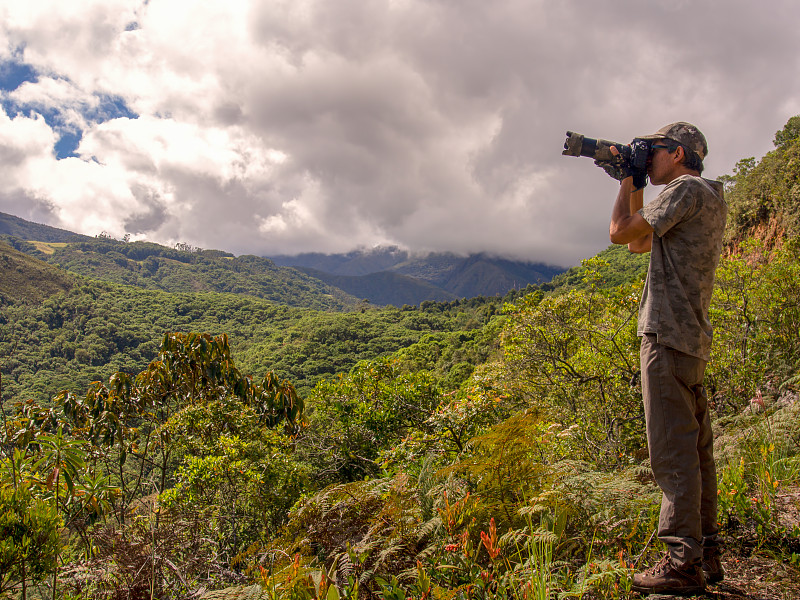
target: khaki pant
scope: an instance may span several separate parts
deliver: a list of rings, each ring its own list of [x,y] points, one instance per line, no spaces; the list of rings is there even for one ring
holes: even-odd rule
[[[706,361],[658,344],[654,334],[645,334],[642,338],[640,353],[643,394],[650,459],[655,478],[663,493],[659,522],[658,536],[667,546],[673,562],[680,566],[698,562],[702,557],[703,547],[716,547],[718,543],[717,502],[717,484],[713,450],[713,440],[706,393],[702,384]]]

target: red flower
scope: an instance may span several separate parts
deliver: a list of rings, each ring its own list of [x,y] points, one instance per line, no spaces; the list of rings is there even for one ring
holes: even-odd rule
[[[487,536],[486,532],[481,531],[481,540],[489,555],[490,559],[494,560],[500,554],[500,549],[497,545],[497,532],[494,518],[491,518],[490,523],[490,532]]]

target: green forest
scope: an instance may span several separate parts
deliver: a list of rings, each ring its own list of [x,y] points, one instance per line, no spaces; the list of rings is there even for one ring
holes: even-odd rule
[[[629,577],[661,553],[655,534],[661,493],[652,479],[645,442],[635,319],[648,259],[613,247],[543,284],[497,297],[376,308],[307,277],[216,252],[98,238],[65,243],[16,237],[0,242],[0,362],[3,438],[0,459],[0,598],[124,599],[259,598],[274,600],[585,599],[634,599]],[[800,597],[800,127],[799,115],[774,135],[774,149],[760,159],[744,158],[723,180],[730,209],[725,251],[718,270],[711,311],[716,337],[705,380],[713,408],[726,581],[713,598],[787,599]]]

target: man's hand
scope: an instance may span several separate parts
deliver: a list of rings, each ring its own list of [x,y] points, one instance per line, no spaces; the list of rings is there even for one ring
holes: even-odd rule
[[[594,160],[595,165],[601,168],[612,178],[620,181],[632,175],[629,169],[626,167],[625,162],[620,156],[612,160]]]
[[[633,177],[634,190],[643,189],[647,184],[647,174],[630,168],[629,162],[622,157],[616,147],[611,146],[610,151],[615,157],[610,160],[595,160],[595,165],[601,168],[610,176],[620,182],[628,177]]]

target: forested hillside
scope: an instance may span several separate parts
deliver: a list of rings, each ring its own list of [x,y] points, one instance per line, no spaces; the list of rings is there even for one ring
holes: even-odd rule
[[[46,401],[39,398],[5,408],[0,494],[0,594],[76,598],[459,599],[633,599],[629,578],[662,551],[655,537],[660,497],[647,461],[638,367],[637,313],[645,260],[617,247],[606,251],[544,285],[509,294],[504,303],[487,299],[382,309],[362,305],[350,313],[331,313],[281,306],[245,296],[176,294],[66,278],[67,287],[29,298],[4,296],[2,332],[3,394],[10,379],[24,399],[28,380],[13,374],[15,356],[41,344],[53,358],[59,351],[76,356],[90,336],[88,369],[98,376],[115,354],[102,355],[105,340],[128,340],[145,363],[74,388]],[[715,343],[706,381],[714,415],[725,580],[710,591],[718,599],[783,600],[800,597],[800,243],[796,228],[800,183],[800,116],[775,135],[775,150],[763,158],[743,160],[725,181],[731,209],[726,251],[720,264],[712,303]],[[316,373],[298,394],[301,365]],[[147,338],[159,326],[178,331]],[[69,330],[59,347],[49,340]],[[9,250],[9,262],[24,260]],[[148,315],[136,325],[130,315]]]
[[[756,237],[771,246],[788,238],[796,238],[800,233],[800,177],[797,172],[800,159],[800,147],[797,142],[800,132],[800,115],[789,120],[783,130],[776,133],[774,140],[775,149],[758,161],[753,157],[743,159],[736,164],[733,175],[725,177],[727,199],[730,207],[728,241],[733,249],[738,242]]]
[[[69,274],[16,251],[0,241],[0,273],[2,277],[0,281],[0,306],[4,306],[21,303],[35,305],[57,293],[70,290],[77,283],[77,279]]]
[[[3,396],[6,402],[32,398],[43,404],[64,388],[77,393],[96,380],[104,380],[118,370],[133,374],[145,368],[157,355],[159,342],[165,331],[201,331],[216,335],[227,334],[242,366],[250,373],[261,377],[269,370],[291,381],[305,394],[323,377],[348,370],[360,360],[379,357],[406,347],[427,335],[439,336],[460,330],[467,340],[486,320],[486,299],[438,304],[427,303],[424,310],[372,307],[363,304],[359,310],[344,313],[295,308],[244,294],[201,292],[170,293],[81,278],[32,258],[0,243],[0,296],[3,300],[0,336],[0,354],[3,358]]]
[[[359,300],[294,269],[278,267],[269,260],[251,255],[235,256],[218,250],[202,250],[185,246],[175,249],[148,242],[126,242],[102,236],[81,241],[68,243],[33,243],[12,237],[5,238],[7,242],[19,250],[76,274],[111,282],[170,292],[223,292],[248,295],[291,306],[339,310],[355,306]]]
[[[416,305],[429,301],[448,301],[479,296],[501,296],[531,284],[545,283],[565,269],[542,264],[507,260],[478,255],[463,257],[445,253],[414,256],[395,247],[340,255],[307,254],[294,257],[280,256],[273,259],[248,255],[238,256],[219,250],[205,250],[181,243],[172,248],[145,241],[118,240],[104,233],[92,238],[0,213],[0,239],[20,251],[74,273],[101,280],[172,292],[210,291],[251,295],[281,304],[327,310],[349,310],[362,301],[380,305]]]

